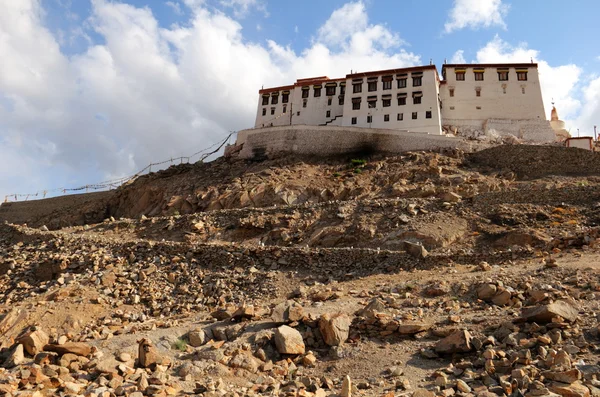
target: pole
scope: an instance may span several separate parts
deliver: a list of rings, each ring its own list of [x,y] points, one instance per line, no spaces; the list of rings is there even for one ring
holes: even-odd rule
[[[597,140],[597,126],[594,126],[594,140]]]

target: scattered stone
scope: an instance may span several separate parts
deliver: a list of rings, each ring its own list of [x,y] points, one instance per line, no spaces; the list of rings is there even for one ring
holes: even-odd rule
[[[574,322],[578,317],[578,311],[567,302],[559,300],[550,304],[532,307],[526,307],[522,309],[521,319],[528,322],[545,323],[552,322],[555,317],[560,317],[570,322]]]
[[[274,339],[276,347],[279,353],[284,354],[298,355],[305,353],[305,345],[301,334],[295,329],[285,325],[284,325],[276,329],[274,335]]]
[[[341,387],[340,397],[351,397],[352,395],[352,382],[350,376],[346,375],[342,383],[342,389]]]
[[[348,315],[342,313],[334,315],[326,314],[322,315],[319,321],[319,329],[326,344],[330,346],[339,346],[347,340],[349,335],[349,329],[352,321]]]
[[[472,338],[470,334],[467,330],[460,330],[462,331],[457,331],[445,338],[439,341],[436,345],[434,349],[436,353],[441,354],[466,353],[469,352],[473,349],[471,342]]]

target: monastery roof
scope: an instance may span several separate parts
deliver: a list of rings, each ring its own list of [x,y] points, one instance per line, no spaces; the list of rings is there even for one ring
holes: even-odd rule
[[[419,66],[403,68],[392,69],[375,71],[364,72],[349,74],[345,78],[355,78],[362,77],[377,76],[389,74],[396,74],[401,73],[416,72],[426,70],[433,69],[437,72],[437,67],[434,65],[428,65],[424,66]]]
[[[286,90],[290,90],[294,88],[296,86],[292,85],[286,85],[288,86],[283,86],[268,88],[259,90],[259,94],[266,94],[279,91]]]
[[[446,68],[495,68],[493,67],[500,68],[508,68],[512,67],[517,68],[537,68],[539,64],[535,63],[497,63],[483,64],[476,63],[472,64],[444,64],[442,67],[442,71]]]

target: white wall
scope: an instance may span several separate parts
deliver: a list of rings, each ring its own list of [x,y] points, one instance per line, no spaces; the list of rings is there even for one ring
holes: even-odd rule
[[[441,134],[441,116],[439,108],[438,95],[439,84],[436,69],[432,68],[419,68],[415,70],[423,73],[421,86],[414,87],[410,69],[378,72],[376,76],[368,73],[351,75],[347,76],[346,85],[346,95],[343,113],[344,115],[342,125],[351,127],[374,128],[393,129],[406,131],[425,132],[432,134]],[[389,91],[383,89],[382,76],[393,75],[392,87]],[[407,73],[407,88],[398,88],[398,75],[402,73]],[[353,81],[363,78],[362,93],[353,93]],[[377,91],[368,92],[368,82],[371,77],[377,77]],[[421,104],[413,104],[412,92],[422,91]],[[383,107],[382,95],[391,95],[391,107]],[[369,108],[367,99],[372,96],[377,96],[376,108]],[[406,105],[398,105],[398,93],[406,93]],[[353,98],[361,98],[360,110],[353,110]],[[432,111],[431,119],[426,119],[426,111]],[[412,112],[417,112],[417,120],[412,119]],[[403,114],[403,120],[398,120],[398,113]],[[384,121],[384,115],[389,115],[389,122]],[[368,115],[372,116],[372,122],[368,124]],[[357,124],[352,124],[352,118],[356,117]]]
[[[484,67],[484,81],[475,81],[474,69],[482,67],[478,65],[470,65],[466,66],[465,81],[456,81],[455,67],[444,65],[445,81],[440,87],[440,95],[442,102],[442,120],[445,125],[445,119],[462,120],[513,119],[518,120],[533,119],[546,120],[538,72],[536,64],[523,64],[528,70],[528,81],[517,81],[516,67],[509,67],[509,81],[499,81],[497,70],[498,66]],[[476,97],[476,87],[481,88],[481,97]],[[450,89],[454,89],[454,97],[450,96]],[[521,92],[524,87],[525,93]]]
[[[267,92],[270,96],[268,105],[262,105],[263,101],[263,94],[259,93],[258,99],[257,116],[256,114],[255,128],[265,127],[273,125],[274,126],[290,125],[290,110],[292,107],[292,101],[297,89],[293,88],[286,88],[275,91],[279,92],[277,104],[273,105],[272,100],[271,92]],[[288,103],[283,103],[283,91],[290,91]],[[263,109],[266,109],[266,115],[262,116]],[[271,114],[271,109],[275,109],[275,115]],[[286,113],[283,112],[285,106]]]

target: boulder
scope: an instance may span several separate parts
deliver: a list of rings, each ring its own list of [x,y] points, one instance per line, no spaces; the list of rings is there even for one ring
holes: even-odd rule
[[[345,314],[337,314],[332,316],[328,314],[324,314],[319,321],[319,329],[326,344],[330,346],[339,346],[347,340],[349,335],[349,330],[352,320]]]
[[[45,332],[40,329],[36,329],[27,333],[23,336],[18,339],[16,342],[22,344],[25,350],[29,355],[34,356],[38,353],[44,350],[44,346],[49,343],[49,336]]]
[[[350,376],[346,375],[342,383],[342,389],[341,387],[340,397],[351,397],[352,395],[352,382]]]
[[[497,286],[493,284],[489,284],[485,283],[487,284],[481,284],[477,289],[477,297],[482,300],[487,301],[491,300],[496,294],[497,290]]]
[[[467,330],[460,330],[462,331],[457,331],[448,336],[437,343],[434,349],[436,353],[440,354],[444,354],[463,353],[470,352],[473,348],[471,342],[472,338],[470,334]]]
[[[198,347],[204,345],[207,341],[207,339],[205,331],[199,328],[189,331],[188,336],[189,344],[193,347]]]
[[[167,358],[163,358],[158,352],[156,348],[149,339],[143,338],[138,343],[139,365],[145,368],[149,368],[158,365],[166,365],[170,362]]]
[[[21,364],[25,361],[24,348],[22,344],[17,344],[12,350],[5,361],[2,366],[5,368],[12,368]]]
[[[423,332],[431,328],[431,324],[413,322],[415,323],[404,323],[400,324],[398,329],[398,333],[402,335],[413,335],[418,333]]]
[[[571,384],[557,383],[552,384],[549,388],[552,392],[556,393],[564,397],[590,397],[590,392],[588,388],[584,385],[579,382],[576,382]]]
[[[74,354],[80,356],[88,357],[92,352],[92,347],[86,343],[80,342],[68,342],[62,345],[54,344],[48,344],[44,346],[44,351],[55,352],[60,355],[67,354]]]
[[[408,241],[403,241],[402,244],[403,249],[410,255],[416,258],[422,259],[428,256],[428,252],[422,244],[419,244]]]
[[[280,354],[292,354],[296,355],[305,353],[305,345],[302,336],[299,331],[295,329],[285,325],[284,325],[276,329],[274,334],[274,338],[275,344],[277,349]]]
[[[521,319],[528,322],[545,323],[552,322],[552,319],[556,317],[560,317],[570,322],[577,320],[578,316],[578,310],[568,303],[560,300],[550,304],[531,307],[526,307],[522,309]]]
[[[285,302],[276,306],[273,310],[271,314],[271,320],[276,323],[287,323],[299,321],[304,317],[304,310],[302,306],[295,302]]]

